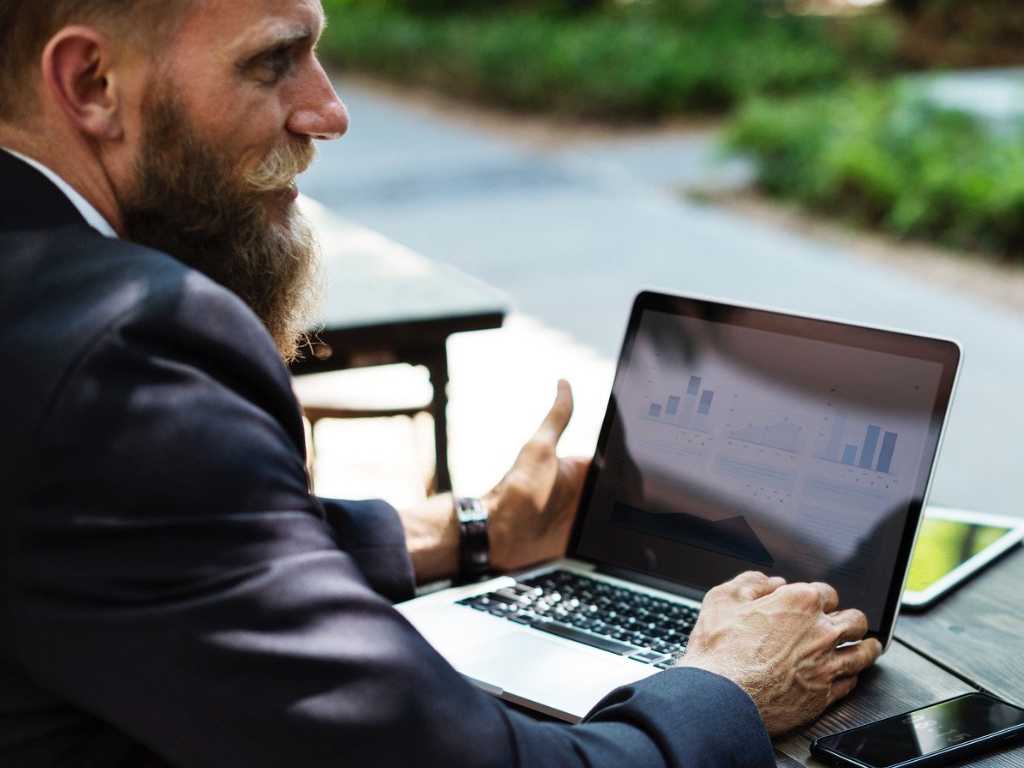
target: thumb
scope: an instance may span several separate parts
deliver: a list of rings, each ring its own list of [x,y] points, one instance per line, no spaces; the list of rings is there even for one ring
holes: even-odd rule
[[[554,404],[534,435],[535,440],[556,444],[570,421],[574,407],[572,391],[569,383],[565,379],[558,381],[558,390]]]

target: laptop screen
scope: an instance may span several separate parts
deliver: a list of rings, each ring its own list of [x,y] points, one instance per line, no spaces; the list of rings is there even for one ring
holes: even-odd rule
[[[597,454],[574,535],[572,555],[704,591],[750,568],[796,581],[825,581],[837,588],[842,606],[863,609],[874,632],[885,632],[892,621],[959,360],[959,350],[953,343],[756,310],[644,293],[634,308]]]

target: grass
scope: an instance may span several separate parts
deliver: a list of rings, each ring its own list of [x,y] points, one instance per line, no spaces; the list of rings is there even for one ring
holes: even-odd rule
[[[879,71],[889,67],[898,36],[884,18],[865,19],[855,22],[768,15],[746,0],[717,0],[711,4],[665,0],[580,14],[570,14],[500,8],[489,12],[416,14],[391,3],[369,0],[329,0],[325,3],[331,21],[320,48],[326,59],[341,66],[435,89],[493,105],[579,117],[618,120],[641,120],[688,112],[713,113],[727,110],[757,94],[787,94],[834,85],[854,72]]]
[[[754,100],[738,113],[729,130],[727,144],[733,152],[750,157],[756,163],[759,185],[769,194],[796,201],[808,207],[905,236],[932,240],[958,247],[985,250],[1024,262],[1024,125],[994,129],[966,115],[932,106],[913,85],[904,84],[854,84],[831,93],[783,101]]]

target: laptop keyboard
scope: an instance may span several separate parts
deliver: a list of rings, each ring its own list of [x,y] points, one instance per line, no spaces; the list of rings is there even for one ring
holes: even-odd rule
[[[520,581],[510,586],[488,593],[460,600],[458,604],[565,638],[665,669],[673,665],[685,652],[689,635],[697,619],[698,609],[664,600],[567,571],[558,570]]]

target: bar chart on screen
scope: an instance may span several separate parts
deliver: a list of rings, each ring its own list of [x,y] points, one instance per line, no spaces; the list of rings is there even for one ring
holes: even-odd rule
[[[711,416],[715,403],[716,391],[705,386],[703,377],[691,375],[683,379],[676,392],[667,392],[664,398],[650,402],[646,407],[645,418],[681,428],[709,434]]]
[[[874,421],[854,417],[829,401],[826,405],[819,436],[819,446],[815,457],[821,461],[884,475],[897,475],[898,463],[899,432],[886,428],[881,418]]]

